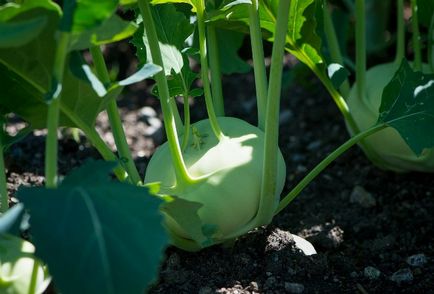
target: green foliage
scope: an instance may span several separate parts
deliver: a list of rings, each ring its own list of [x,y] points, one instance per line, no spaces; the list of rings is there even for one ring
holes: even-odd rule
[[[14,22],[8,23],[0,23],[0,48],[15,47],[21,46],[28,42],[37,37],[44,27],[47,21],[46,17],[42,16],[43,17],[36,17],[32,19]]]
[[[245,36],[246,35],[238,32],[220,29],[216,29],[217,38],[220,64],[221,72],[224,74],[242,73],[246,73],[251,70],[251,66],[239,57],[238,51],[242,45]]]
[[[422,26],[429,27],[432,19],[434,16],[434,2],[431,0],[419,0],[417,1],[418,9],[418,18],[419,22]]]
[[[164,249],[168,241],[161,223],[162,217],[158,209],[162,201],[148,193],[148,189],[110,180],[109,173],[115,164],[106,162],[88,162],[65,178],[57,189],[36,188],[23,188],[18,193],[18,197],[25,205],[31,216],[30,220],[32,239],[38,249],[37,253],[47,264],[57,286],[64,293],[143,293],[155,276]]]
[[[110,17],[114,12],[118,4],[118,0],[100,0],[96,1],[90,0],[64,0],[63,15],[60,25],[60,30],[67,32],[77,33],[94,28]]]
[[[348,77],[350,73],[347,69],[346,69],[341,65],[336,63],[332,63],[328,65],[327,69],[328,75],[335,88],[338,89],[342,84]]]

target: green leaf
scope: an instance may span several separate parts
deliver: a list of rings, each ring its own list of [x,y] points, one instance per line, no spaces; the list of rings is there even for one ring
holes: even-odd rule
[[[431,20],[434,14],[434,2],[431,0],[419,0],[417,1],[418,9],[418,13],[419,23],[424,26],[428,28],[430,26]]]
[[[65,0],[64,3],[62,20],[60,24],[60,30],[67,32],[78,33],[86,30],[93,29],[112,16],[116,9],[118,4],[118,0],[100,0],[96,1],[92,0]]]
[[[48,1],[38,0],[36,1],[27,1],[21,6],[17,5],[0,10],[0,18],[8,20],[12,17],[23,19],[43,16],[47,18],[47,24],[37,38],[18,48],[0,48],[0,86],[2,90],[0,102],[0,107],[9,112],[14,112],[30,123],[33,128],[45,128],[46,122],[47,106],[45,102],[45,96],[52,88],[52,72],[56,43],[55,36],[61,14],[56,5],[47,5]],[[93,126],[97,115],[103,108],[106,98],[100,98],[92,88],[92,84],[83,72],[84,61],[77,61],[77,55],[73,53],[65,69],[63,84],[63,91],[61,99],[61,109],[60,126],[78,127],[77,122],[89,126]]]
[[[136,24],[132,22],[122,20],[118,15],[112,15],[109,19],[105,20],[101,25],[93,29],[87,30],[83,32],[79,33],[72,34],[71,39],[70,50],[80,50],[89,48],[93,46],[97,46],[115,42],[131,37],[138,28]]]
[[[338,89],[347,78],[348,77],[350,73],[346,68],[339,64],[335,63],[331,63],[327,68],[328,76],[336,89]]]
[[[17,235],[19,232],[20,225],[22,216],[24,212],[24,206],[20,203],[18,204],[17,204],[11,208],[5,213],[1,215],[0,216],[0,235],[3,234],[12,234]]]
[[[404,58],[400,67],[389,84],[385,87],[380,108],[380,115],[377,124],[385,123],[390,126],[396,129],[412,150],[419,156],[425,148],[430,148],[434,147],[434,136],[432,136],[432,131],[434,123],[434,83],[434,74],[424,74],[420,72],[414,72],[407,61]]]
[[[125,79],[118,82],[117,84],[123,86],[125,86],[140,82],[155,75],[157,73],[161,71],[162,69],[161,67],[154,64],[149,63],[144,65],[141,69],[129,77]]]
[[[199,1],[203,1],[201,0],[152,0],[151,3],[155,5],[159,4],[174,3],[184,3],[188,4],[192,6],[192,12],[196,12],[199,4]]]
[[[153,18],[156,24],[157,34],[159,40],[159,44],[163,60],[163,64],[166,75],[171,75],[173,71],[178,74],[182,69],[184,65],[184,60],[181,51],[185,46],[185,41],[193,33],[193,26],[184,14],[177,11],[173,5],[167,4],[152,7]],[[147,38],[144,34],[142,40],[136,38],[133,44],[139,47],[138,48],[137,54],[142,53],[143,55],[143,48],[146,48],[146,56],[139,56],[139,60],[145,60],[149,63],[152,63],[152,60]]]
[[[221,71],[224,74],[242,73],[246,73],[251,70],[251,66],[244,61],[238,54],[238,50],[241,48],[245,35],[239,32],[219,29],[216,30],[218,46]]]
[[[14,47],[18,47],[25,44],[30,41],[37,37],[47,23],[47,18],[43,16],[27,20],[20,21],[8,23],[0,23],[0,48]]]
[[[46,189],[41,187],[21,189],[18,193],[18,198],[23,201],[30,214],[31,231],[34,243],[38,249],[37,254],[47,263],[56,285],[62,293],[143,293],[150,282],[154,280],[168,240],[161,223],[163,218],[159,211],[161,200],[148,194],[148,189],[110,180],[109,172],[116,164],[104,162],[89,162],[72,172],[57,189]]]
[[[180,73],[176,73],[172,72],[172,76],[168,76],[167,83],[168,81],[169,93],[170,97],[182,96],[186,95],[192,97],[196,97],[202,95],[202,89],[196,88],[192,89],[193,84],[195,80],[199,78],[200,74],[192,71],[188,64],[188,61],[186,57],[184,63],[185,64]],[[152,94],[158,97],[159,95],[158,88],[156,84],[152,89]]]
[[[43,293],[50,283],[51,278],[49,275],[47,270],[38,259],[34,257],[35,248],[32,244],[20,238],[5,234],[0,234],[0,254],[1,258],[0,263],[0,293]],[[31,288],[32,275],[34,270],[34,265],[36,274],[35,281],[35,287],[33,291],[30,290]]]

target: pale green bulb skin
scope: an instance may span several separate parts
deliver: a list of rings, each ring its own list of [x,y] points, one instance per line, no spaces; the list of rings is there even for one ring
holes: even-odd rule
[[[237,232],[245,233],[253,228],[245,227],[256,215],[259,203],[262,177],[264,149],[264,132],[240,119],[228,117],[219,117],[218,122],[226,137],[219,142],[212,131],[209,120],[203,120],[193,124],[202,138],[202,145],[198,148],[189,144],[183,154],[186,166],[193,177],[206,177],[206,181],[180,188],[175,196],[204,204],[197,212],[203,224],[209,224],[218,226],[218,232],[214,237],[217,243],[224,242],[227,238]],[[148,166],[144,183],[161,182],[162,193],[172,193],[164,187],[175,186],[175,173],[172,163],[167,142],[157,149]],[[278,169],[276,181],[277,185],[274,197],[275,207],[278,203],[280,194],[283,189],[286,175],[286,169],[283,157],[279,149],[278,154]],[[177,224],[176,220],[166,216],[165,220],[170,232],[178,237],[188,240],[192,239],[184,229]]]
[[[417,157],[414,153],[408,146],[397,131],[390,126],[366,138],[365,143],[373,154],[367,154],[376,165],[383,169],[399,172],[419,171],[422,172],[434,172],[434,149],[426,149],[421,156]],[[393,63],[388,63],[375,66],[370,69],[366,72],[366,94],[362,102],[358,99],[357,94],[356,83],[352,88],[347,101],[350,111],[357,125],[361,131],[365,130],[373,126],[377,122],[379,115],[379,109],[381,104],[382,92],[384,88],[390,81],[400,65]],[[423,64],[423,72],[430,72],[429,65]]]

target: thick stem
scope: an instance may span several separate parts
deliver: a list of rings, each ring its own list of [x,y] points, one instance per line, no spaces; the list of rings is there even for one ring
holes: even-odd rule
[[[327,1],[323,1],[324,29],[331,59],[332,63],[337,63],[343,65],[344,63],[336,33],[332,20],[330,16],[330,12],[327,5]],[[349,94],[350,88],[350,84],[348,78],[347,78],[340,87],[340,91],[345,98],[347,98]]]
[[[177,184],[192,183],[196,180],[189,175],[187,168],[183,159],[177,133],[174,115],[171,107],[170,106],[170,96],[167,81],[164,70],[162,58],[156,31],[155,25],[153,20],[149,2],[146,0],[138,0],[138,4],[143,18],[143,22],[149,43],[153,63],[162,67],[163,70],[155,75],[160,97],[160,101],[164,120],[166,133],[173,165],[176,173]]]
[[[216,33],[216,29],[214,25],[208,25],[207,28],[208,46],[210,67],[212,96],[214,104],[215,111],[217,116],[225,116],[224,103],[223,92],[222,88],[221,75],[220,63],[219,54],[218,43]]]
[[[37,293],[36,290],[38,274],[39,264],[38,260],[34,259],[33,262],[32,273],[30,281],[29,289],[27,293],[30,294],[35,294]]]
[[[366,20],[365,5],[365,0],[356,0],[356,83],[357,97],[359,101],[363,101],[365,96],[366,74],[366,29],[365,24]]]
[[[137,185],[142,181],[133,160],[132,155],[127,142],[125,133],[123,128],[116,101],[116,98],[109,101],[106,109],[115,142],[115,144],[119,154],[121,163],[125,168],[132,183]],[[106,87],[110,86],[111,82],[107,67],[103,55],[99,46],[90,47],[90,52],[92,56],[96,71],[99,78]]]
[[[6,168],[4,163],[3,146],[0,137],[0,215],[5,212],[9,209],[8,198],[7,185],[6,172]]]
[[[267,82],[266,70],[264,60],[264,54],[263,47],[262,34],[260,26],[258,7],[258,0],[252,0],[252,5],[249,6],[249,23],[252,52],[254,67],[254,71],[256,92],[257,100],[258,122],[258,126],[261,130],[265,130],[265,119],[267,95]]]
[[[331,163],[351,147],[370,135],[375,133],[385,128],[386,126],[385,124],[381,124],[373,127],[358,134],[351,138],[330,154],[323,160],[312,170],[291,190],[289,194],[284,197],[280,202],[278,207],[275,212],[275,215],[284,209],[295,197],[299,195],[308,184],[317,176]]]
[[[212,96],[211,93],[209,77],[208,78],[209,71],[208,62],[207,45],[207,41],[205,29],[204,12],[205,5],[204,4],[204,0],[198,0],[197,11],[198,37],[199,36],[200,61],[201,65],[201,77],[203,85],[206,107],[211,126],[214,133],[217,138],[221,139],[224,135],[218,123],[216,114],[214,109]]]
[[[421,41],[418,22],[418,11],[417,0],[411,0],[412,16],[411,20],[412,28],[412,39],[414,54],[414,68],[417,72],[422,70],[422,62],[421,45]]]
[[[53,83],[59,85],[49,102],[47,118],[47,133],[45,151],[45,179],[47,188],[54,188],[57,186],[58,154],[58,144],[57,131],[59,120],[59,108],[62,84],[66,58],[68,50],[69,40],[69,33],[65,32],[59,32],[59,38],[55,55],[53,71]]]
[[[281,82],[283,63],[282,61],[284,53],[288,20],[289,16],[289,10],[290,0],[282,0],[279,2],[278,13],[276,23],[276,28],[272,53],[272,57],[270,71],[270,84],[268,88],[265,128],[264,155],[264,164],[262,177],[261,194],[257,217],[258,224],[268,224],[271,220],[273,216],[275,193],[276,195],[276,182],[278,166],[277,156],[279,151],[278,143],[279,115],[281,88]]]
[[[397,0],[397,42],[395,62],[399,64],[400,64],[402,60],[405,56],[405,35],[404,14],[404,0]]]
[[[170,101],[170,105],[172,109],[172,111],[174,115],[176,129],[179,130],[183,128],[183,124],[181,119],[177,104],[175,97],[171,97]]]

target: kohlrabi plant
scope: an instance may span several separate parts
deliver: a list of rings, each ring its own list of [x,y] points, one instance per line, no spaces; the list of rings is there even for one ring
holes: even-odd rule
[[[51,275],[55,286],[61,293],[143,293],[154,279],[165,248],[170,244],[189,251],[197,251],[216,244],[229,244],[252,229],[269,223],[326,167],[349,148],[379,131],[391,127],[397,130],[412,151],[419,155],[434,145],[434,137],[429,134],[434,123],[434,76],[413,71],[406,61],[402,61],[382,94],[378,116],[367,129],[360,130],[345,101],[335,86],[341,78],[329,79],[325,62],[321,54],[321,41],[318,35],[317,15],[322,3],[314,0],[215,1],[195,0],[103,0],[99,1],[65,0],[62,8],[50,0],[10,1],[0,7],[0,109],[1,113],[0,154],[0,250],[0,275],[0,289],[14,289],[12,293],[39,293]],[[286,182],[285,160],[279,148],[279,112],[283,59],[285,50],[310,67],[325,85],[354,132],[354,136],[324,159],[286,195],[281,195]],[[167,141],[156,149],[143,176],[137,169],[126,140],[116,100],[126,86],[151,78],[156,84],[150,91],[159,98]],[[21,188],[16,195],[21,204],[9,210],[3,152],[30,129],[47,129],[45,152],[45,187]],[[245,34],[250,37],[257,99],[257,126],[238,118],[225,116],[225,100],[237,97],[223,97],[221,74],[250,69],[236,54]],[[88,161],[65,176],[58,173],[58,130],[62,128],[79,128],[105,161]],[[135,47],[139,66],[138,72],[125,79],[116,82],[110,75],[100,46],[129,38]],[[101,111],[107,112],[117,151],[113,152],[95,129],[95,119]],[[28,127],[14,137],[6,132],[5,123],[12,113],[28,123]],[[189,100],[204,98],[208,118],[192,122]],[[266,70],[262,39],[273,43],[270,69]],[[132,21],[123,20],[115,13],[119,9],[132,9],[135,16]],[[5,265],[23,268],[19,275],[3,269]],[[189,66],[193,58],[198,63],[199,73]],[[21,240],[18,227],[26,231],[27,241]],[[83,57],[83,50],[93,61],[88,63]]]
[[[365,130],[374,125],[379,117],[382,95],[385,88],[397,71],[405,55],[406,48],[405,37],[404,10],[404,0],[395,0],[397,8],[396,56],[394,61],[376,65],[366,70],[366,31],[365,0],[357,0],[355,5],[356,23],[356,73],[354,85],[349,90],[341,88],[343,94],[346,98],[350,114],[358,129],[351,126],[347,121],[350,134],[354,135],[360,130]],[[367,156],[373,163],[381,168],[400,172],[413,171],[434,172],[434,149],[424,149],[421,155],[416,155],[408,146],[397,130],[391,128],[387,128],[363,140],[361,146]],[[413,70],[428,74],[434,72],[434,66],[432,58],[432,48],[434,12],[434,6],[431,1],[417,0],[411,0],[411,9],[412,47],[414,54],[414,61],[410,63]],[[429,31],[427,38],[427,57],[424,62],[422,55],[422,39],[419,28],[422,23]],[[336,56],[340,55],[336,47],[330,46]],[[327,37],[331,41],[334,35],[330,32]],[[336,57],[334,62],[342,62],[342,58]],[[420,22],[417,14],[423,14]],[[326,19],[329,12],[325,10]]]

